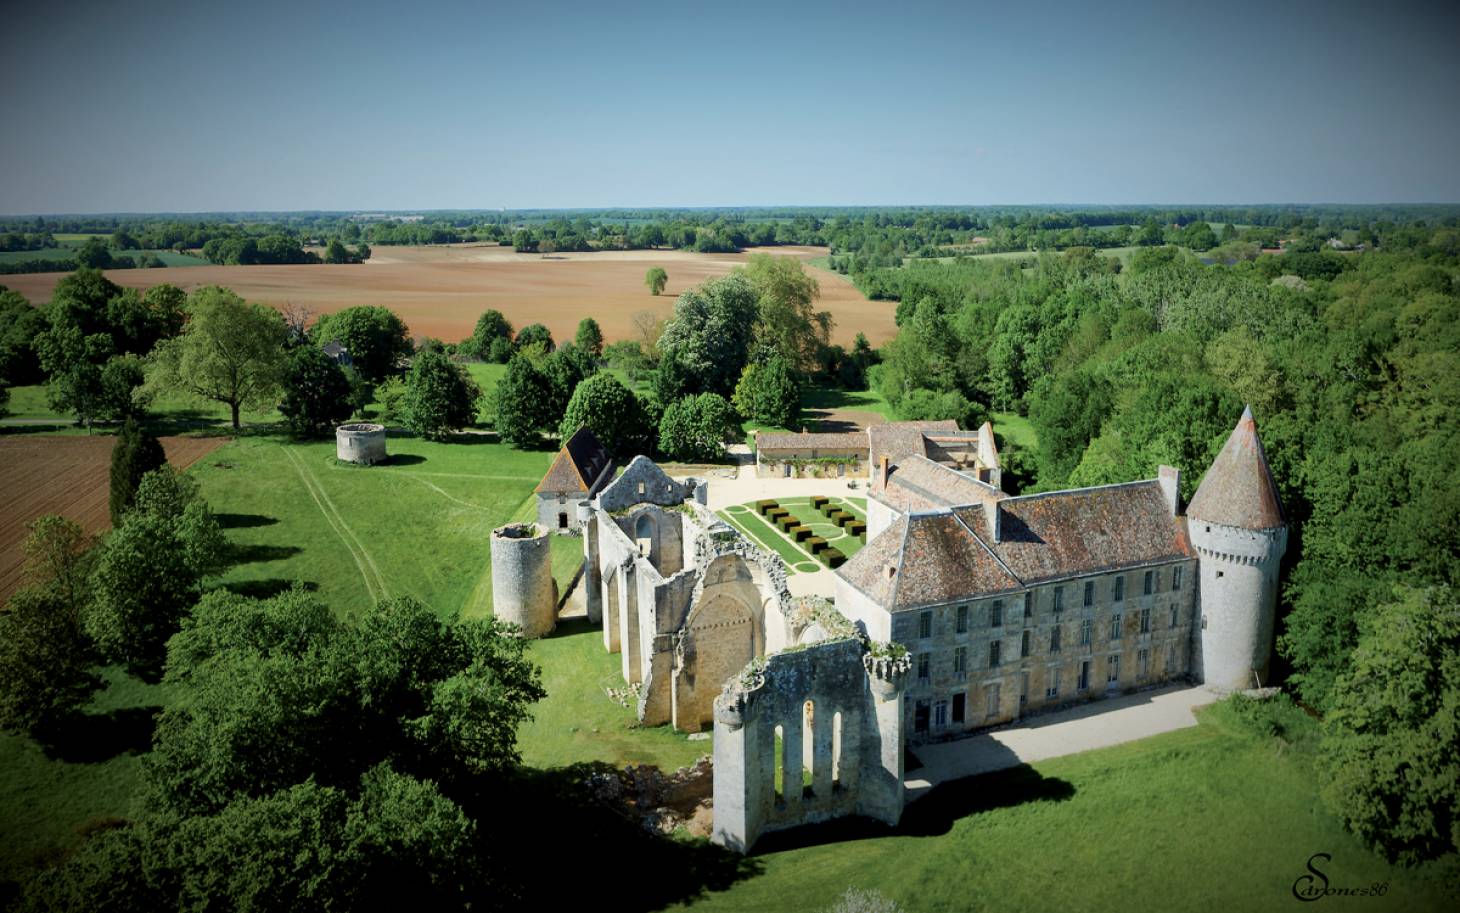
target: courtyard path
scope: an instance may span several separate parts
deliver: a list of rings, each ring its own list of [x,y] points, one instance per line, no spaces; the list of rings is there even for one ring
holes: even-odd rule
[[[1178,686],[1096,701],[1075,708],[1036,716],[1009,728],[954,741],[913,747],[913,751],[923,766],[906,774],[907,802],[916,801],[941,783],[1009,768],[1041,760],[1106,747],[1196,725],[1193,708],[1218,701],[1219,696],[1201,686]]]

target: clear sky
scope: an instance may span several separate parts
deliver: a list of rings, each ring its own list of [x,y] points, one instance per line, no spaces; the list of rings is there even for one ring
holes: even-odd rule
[[[0,39],[6,75],[0,95],[0,213],[808,204],[1194,203],[1460,201],[1460,3],[1290,0],[1179,2],[812,3],[739,0],[717,3],[339,1],[56,2],[6,5]]]

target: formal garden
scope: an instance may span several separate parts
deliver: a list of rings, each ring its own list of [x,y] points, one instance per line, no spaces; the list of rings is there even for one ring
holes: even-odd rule
[[[802,497],[767,499],[729,506],[718,512],[719,516],[759,545],[780,556],[786,562],[788,574],[811,573],[839,566],[858,551],[866,542],[866,499],[815,495]]]

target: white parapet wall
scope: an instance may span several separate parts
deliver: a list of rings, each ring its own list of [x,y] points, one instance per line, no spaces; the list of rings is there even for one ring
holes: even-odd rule
[[[336,430],[337,450],[337,460],[364,465],[371,465],[383,462],[387,459],[386,430],[383,425],[368,423],[355,423],[338,426]]]

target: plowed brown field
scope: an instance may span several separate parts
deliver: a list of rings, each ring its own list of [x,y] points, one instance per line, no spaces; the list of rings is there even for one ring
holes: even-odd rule
[[[23,544],[27,531],[24,524],[45,514],[58,514],[81,524],[89,535],[109,529],[109,460],[115,439],[111,437],[0,437],[0,560],[0,602],[6,599],[19,587],[24,561]],[[166,437],[161,439],[170,464],[183,469],[226,442],[227,438],[188,438]]]
[[[207,285],[226,285],[247,299],[280,307],[292,303],[325,315],[353,305],[379,305],[391,308],[407,322],[412,333],[454,342],[469,336],[479,315],[489,307],[502,311],[517,328],[534,322],[546,324],[557,341],[572,340],[579,320],[590,315],[598,320],[608,342],[634,337],[633,316],[643,310],[667,317],[679,293],[710,278],[723,275],[744,262],[747,254],[702,254],[674,251],[631,251],[558,254],[547,258],[495,246],[458,245],[422,247],[375,247],[371,260],[359,265],[220,266],[110,271],[106,275],[120,285],[141,288],[166,282],[188,290]],[[893,302],[867,300],[846,277],[808,266],[820,285],[819,308],[831,311],[835,319],[834,340],[849,346],[857,332],[864,332],[875,346],[890,340],[895,332]],[[3,283],[36,303],[47,301],[61,274],[26,274],[0,277]],[[644,284],[645,273],[651,266],[663,266],[670,279],[662,296],[651,296]],[[764,252],[807,259],[825,254],[825,248],[775,247]]]

